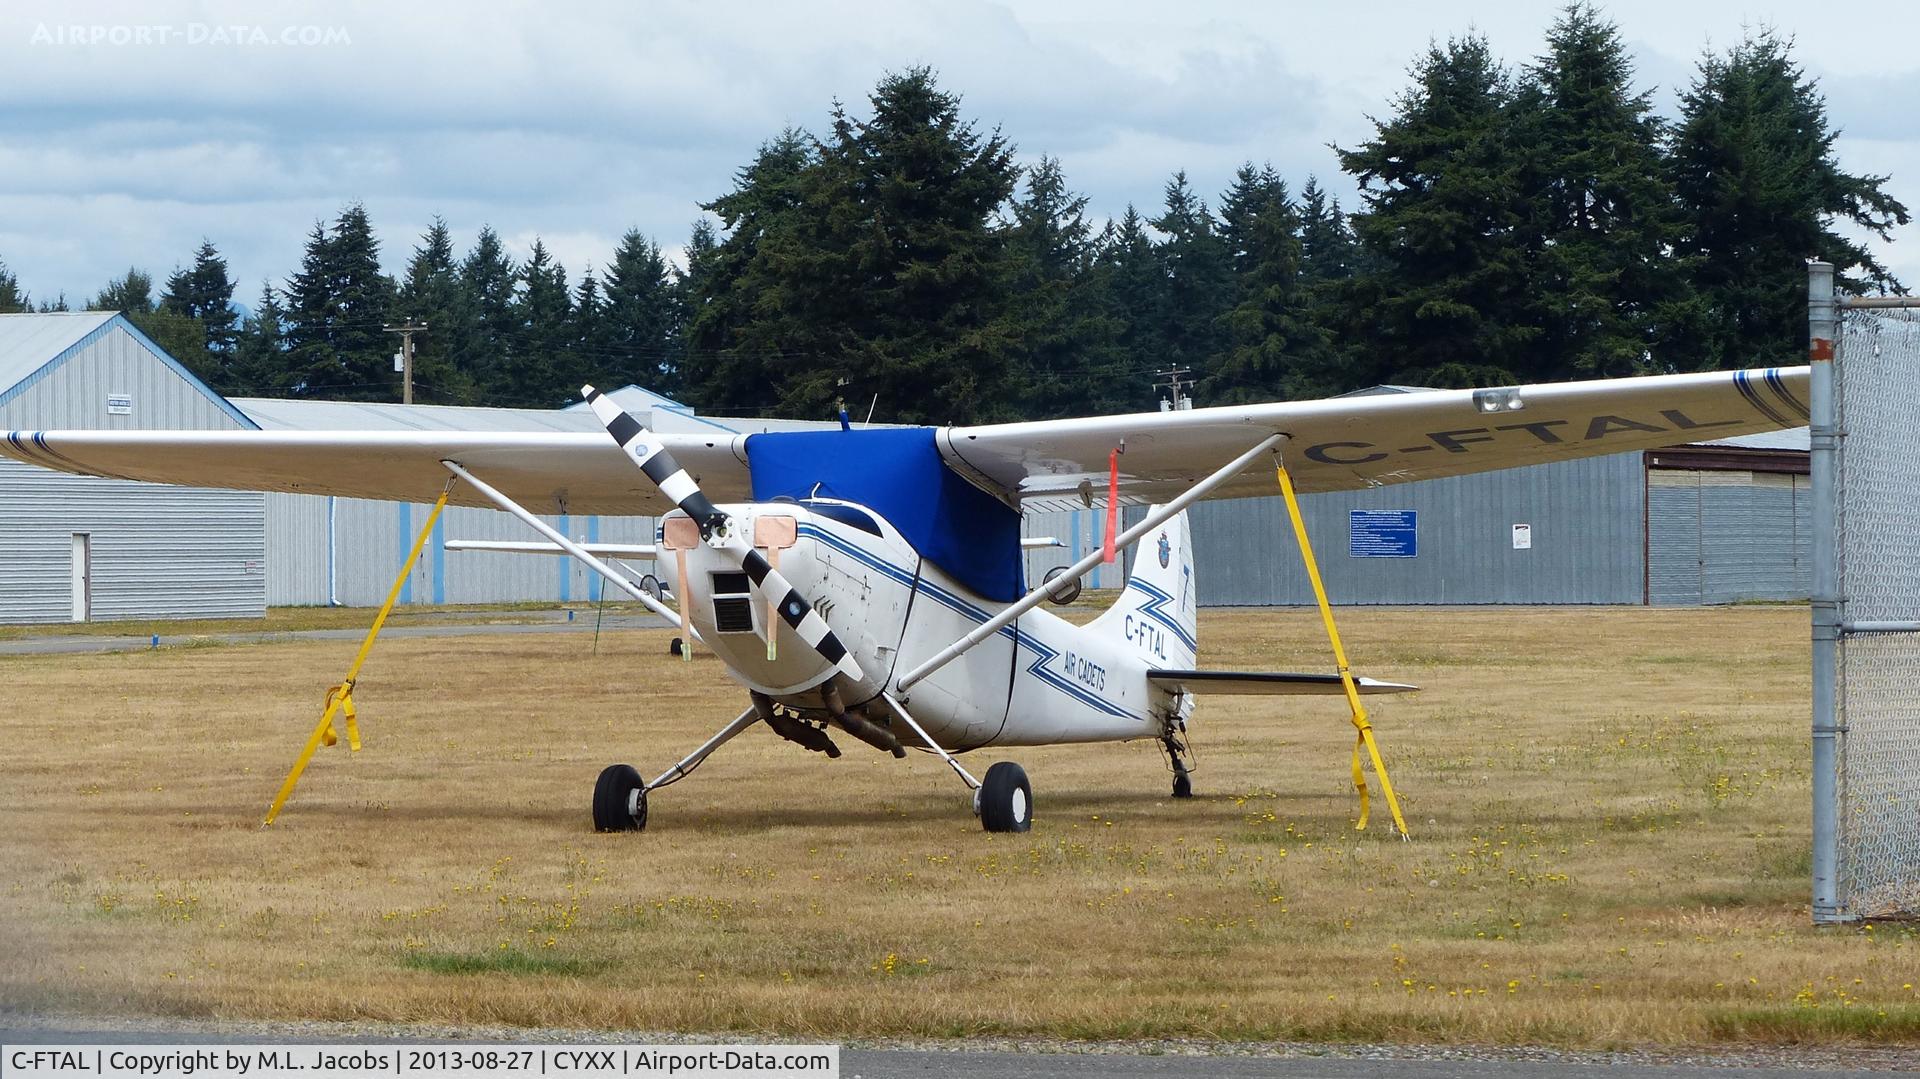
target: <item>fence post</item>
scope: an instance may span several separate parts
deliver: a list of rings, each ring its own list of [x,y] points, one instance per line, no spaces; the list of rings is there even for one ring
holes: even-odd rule
[[[1841,598],[1838,592],[1837,439],[1833,368],[1839,333],[1833,265],[1812,259],[1807,263],[1810,379],[1810,466],[1813,567],[1811,597],[1812,673],[1812,917],[1815,924],[1834,924],[1849,920],[1841,908],[1838,893],[1838,773],[1837,654],[1841,632]]]

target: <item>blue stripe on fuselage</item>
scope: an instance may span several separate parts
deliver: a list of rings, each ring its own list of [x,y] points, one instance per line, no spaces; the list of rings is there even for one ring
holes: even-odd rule
[[[798,530],[799,537],[815,539],[898,582],[918,590],[933,600],[974,622],[984,624],[993,616],[984,609],[924,578],[915,575],[814,525],[802,525]],[[1013,642],[1016,648],[1024,644],[1038,657],[1027,670],[1045,684],[1101,712],[1134,719],[1143,718],[1068,681],[1060,674],[1044,667],[1061,654],[1030,633],[1020,634],[1013,625],[1001,629],[998,633]]]

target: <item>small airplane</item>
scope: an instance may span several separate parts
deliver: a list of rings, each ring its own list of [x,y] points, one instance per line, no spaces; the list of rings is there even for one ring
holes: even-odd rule
[[[655,434],[591,386],[582,391],[607,433],[74,431],[8,432],[0,454],[76,474],[191,485],[380,499],[493,505],[519,518],[545,539],[516,549],[575,557],[714,652],[745,691],[748,706],[708,740],[650,781],[627,763],[606,767],[592,791],[592,821],[598,831],[637,831],[648,824],[649,795],[685,777],[720,746],[757,724],[811,751],[838,758],[840,733],[900,758],[910,749],[937,754],[972,791],[973,808],[988,832],[1025,832],[1034,818],[1033,785],[1019,764],[1001,760],[976,778],[958,758],[976,748],[1152,739],[1169,752],[1175,797],[1191,795],[1186,736],[1199,694],[1345,694],[1340,674],[1200,670],[1193,551],[1185,510],[1196,499],[1276,494],[1275,465],[1283,463],[1300,492],[1356,489],[1759,432],[1805,423],[1810,369],[1799,367],[1191,409],[1092,418],[973,426],[866,428],[745,435]],[[1022,573],[1021,511],[1118,505],[1147,505],[1145,519],[1107,539],[1115,552],[1145,541],[1117,602],[1087,625],[1074,625],[1039,606],[1070,597],[1106,552],[1092,552],[1059,577],[1029,588]],[[536,512],[658,515],[658,544],[589,548],[550,528]],[[661,556],[674,560],[674,587],[646,589],[603,558]],[[1407,692],[1413,686],[1358,678],[1361,693]]]

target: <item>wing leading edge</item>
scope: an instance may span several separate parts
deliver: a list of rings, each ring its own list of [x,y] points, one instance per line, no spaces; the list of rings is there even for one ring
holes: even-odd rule
[[[1072,508],[1105,501],[1109,452],[1124,444],[1119,466],[1123,502],[1165,502],[1273,432],[1289,435],[1284,456],[1302,492],[1346,490],[1666,446],[1795,426],[1807,421],[1808,368],[1799,367],[1454,391],[1438,391],[939,429],[935,440],[946,463],[978,486],[1026,509]],[[604,434],[429,431],[53,431],[7,433],[0,454],[66,472],[183,485],[420,502],[434,499],[449,475],[439,462],[453,460],[538,512],[655,516],[672,508]],[[660,439],[711,496],[722,502],[751,499],[746,435],[662,435]],[[1277,487],[1265,461],[1255,463],[1208,494],[1212,499],[1272,495]],[[456,485],[451,500],[459,505],[488,505],[464,485]]]
[[[235,431],[86,431],[10,432],[0,442],[0,454],[52,469],[88,475],[183,485],[431,503],[450,477],[441,460],[453,460],[535,512],[654,516],[674,508],[604,433],[452,432],[430,431]],[[694,435],[661,436],[692,474],[724,501],[749,498],[750,486],[740,436],[725,434],[712,438]],[[449,500],[458,505],[492,506],[464,484],[458,484]]]
[[[1673,445],[1797,426],[1807,422],[1808,367],[1631,378],[1476,390],[1433,391],[945,429],[940,444],[950,464],[976,482],[1031,508],[1075,508],[1105,499],[1110,451],[1124,445],[1119,461],[1121,498],[1130,502],[1164,502],[1274,431],[1289,435],[1284,454],[1297,488],[1304,492],[1349,490]],[[1277,494],[1267,463],[1260,461],[1212,492],[1213,499]]]

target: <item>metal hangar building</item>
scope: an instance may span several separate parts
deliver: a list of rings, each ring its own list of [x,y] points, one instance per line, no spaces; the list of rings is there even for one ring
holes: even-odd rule
[[[182,488],[75,476],[0,458],[0,623],[60,622],[95,619],[260,617],[266,606],[265,498],[258,493]],[[256,425],[117,313],[0,314],[0,432],[22,429],[248,429]]]

